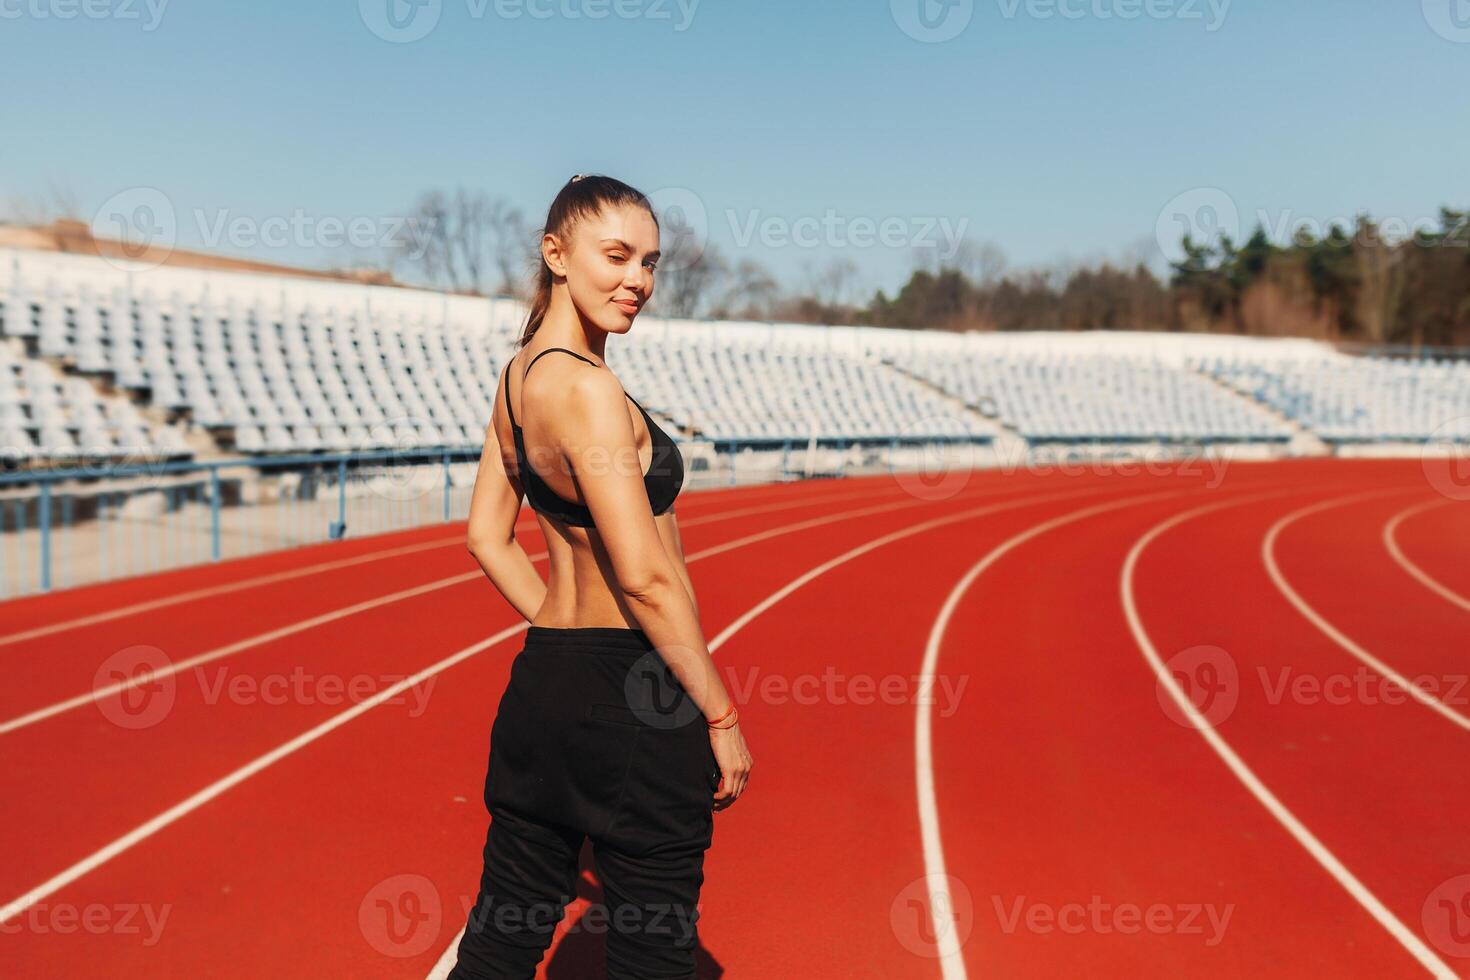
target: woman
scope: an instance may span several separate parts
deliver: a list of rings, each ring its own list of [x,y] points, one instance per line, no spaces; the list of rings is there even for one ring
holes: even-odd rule
[[[494,721],[484,796],[491,816],[479,893],[450,980],[532,977],[575,890],[581,842],[590,836],[605,902],[609,978],[693,978],[704,854],[712,841],[712,811],[726,808],[743,793],[752,765],[735,709],[706,648],[673,507],[684,473],[679,449],[602,363],[608,334],[625,334],[652,294],[660,231],[647,197],[609,177],[575,175],[551,204],[541,243],[537,291],[518,350],[505,367],[469,508],[468,545],[492,583],[530,623]],[[536,514],[549,552],[549,581],[545,586],[513,533],[523,491]]]

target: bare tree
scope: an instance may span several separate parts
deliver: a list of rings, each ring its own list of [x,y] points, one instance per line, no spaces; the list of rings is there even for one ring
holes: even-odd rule
[[[422,193],[411,214],[410,221],[418,230],[421,240],[416,262],[421,269],[427,282],[434,284],[446,284],[458,290],[459,285],[453,246],[453,236],[450,227],[450,206],[443,193],[437,190]]]
[[[659,310],[670,316],[691,317],[719,291],[719,285],[730,273],[730,266],[716,247],[708,242],[706,233],[689,220],[680,207],[664,210],[659,216],[661,249],[654,300]]]
[[[1359,230],[1361,244],[1353,249],[1356,266],[1358,288],[1353,311],[1360,326],[1363,339],[1372,343],[1384,343],[1388,341],[1395,313],[1401,303],[1403,286],[1402,264],[1407,252],[1384,242],[1379,235],[1377,227],[1363,222]],[[1372,236],[1364,235],[1365,226],[1372,229]]]
[[[1008,263],[1005,255],[1000,247],[990,242],[977,242],[968,238],[961,242],[951,263],[977,286],[988,289],[998,283],[1006,271]]]
[[[1061,253],[1051,261],[1036,266],[1033,271],[1044,288],[1053,292],[1060,292],[1077,273],[1088,267],[1086,262],[1066,253]]]
[[[490,202],[485,214],[486,228],[493,262],[499,277],[498,291],[504,295],[519,296],[524,292],[523,287],[527,270],[532,264],[537,251],[522,213],[500,197]]]
[[[807,294],[823,307],[828,309],[851,305],[851,294],[859,272],[858,265],[851,259],[846,257],[832,258],[826,265],[819,267],[810,261],[803,263]]]
[[[487,263],[486,248],[486,227],[491,207],[489,200],[483,192],[471,192],[461,187],[456,192],[451,210],[452,222],[449,231],[452,250],[458,253],[463,270],[467,288],[477,293],[485,292],[484,272]]]
[[[771,319],[780,297],[780,289],[778,283],[768,270],[756,260],[746,258],[740,261],[731,272],[729,284],[723,297],[713,308],[713,315],[720,318],[765,320]]]
[[[1121,247],[1118,251],[1118,260],[1121,267],[1133,268],[1142,265],[1161,281],[1168,278],[1170,270],[1168,261],[1154,235],[1136,237],[1132,242]]]
[[[407,222],[413,233],[405,243],[412,247],[402,251],[402,259],[419,268],[429,282],[448,286],[451,290],[483,293],[494,291],[515,293],[529,245],[523,214],[502,198],[492,198],[483,192],[460,188],[451,195],[437,189],[421,194]],[[490,282],[492,269],[497,281]]]
[[[661,238],[673,248],[664,248],[660,260],[654,299],[657,310],[671,317],[688,317],[696,315],[721,289],[721,284],[730,274],[730,266],[714,245],[701,246],[693,239],[676,235],[671,238],[665,233]]]
[[[1008,265],[1006,257],[1001,248],[994,243],[966,238],[959,242],[952,254],[946,255],[937,247],[914,248],[914,269],[937,277],[946,269],[958,270],[975,285],[988,288],[998,283],[1006,271]]]
[[[22,225],[45,225],[62,218],[80,218],[83,213],[79,198],[74,189],[52,178],[45,190],[18,196],[7,196],[0,211],[0,223],[10,223]]]

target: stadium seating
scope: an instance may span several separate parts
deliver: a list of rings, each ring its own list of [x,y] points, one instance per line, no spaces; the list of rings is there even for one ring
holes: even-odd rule
[[[1350,357],[1332,353],[1316,359],[1261,361],[1240,356],[1200,358],[1196,367],[1260,403],[1268,405],[1330,443],[1373,442],[1387,440],[1470,439],[1470,360],[1427,359],[1405,360],[1382,357]]]
[[[608,361],[634,393],[642,391],[677,422],[711,439],[739,441],[987,438],[994,433],[980,418],[962,413],[928,387],[888,370],[882,364],[817,347],[800,329],[728,324],[712,335],[701,336],[696,324],[677,324],[674,337],[635,330],[615,348],[610,343]]]
[[[1294,432],[1278,418],[1199,375],[1153,359],[1094,354],[997,352],[991,355],[960,358],[932,353],[896,355],[889,362],[953,394],[983,413],[997,418],[1030,441],[1098,440],[1179,440],[1264,441],[1288,439]]]
[[[513,349],[525,309],[513,300],[444,295],[433,291],[290,276],[165,267],[139,271],[85,255],[0,249],[0,446],[12,461],[61,461],[94,454],[190,455],[185,431],[203,431],[213,439],[195,443],[248,455],[377,449],[477,448],[482,442],[501,368]],[[982,442],[1006,434],[1032,442],[1215,441],[1279,444],[1307,432],[1331,442],[1470,437],[1470,361],[1393,360],[1348,356],[1325,344],[1307,341],[1117,332],[962,335],[933,331],[665,319],[645,314],[634,331],[608,345],[607,358],[631,393],[685,438],[748,443],[963,439]],[[164,424],[144,418],[132,398],[147,405]]]
[[[186,415],[228,447],[251,454],[388,448],[475,447],[481,445],[501,367],[512,350],[524,309],[511,300],[450,297],[426,291],[160,268],[134,278],[99,260],[66,255],[10,254],[11,278],[0,285],[0,332],[32,340],[40,356],[73,363],[78,370],[145,393],[154,407]],[[983,437],[990,431],[978,417],[966,418],[925,386],[865,359],[825,350],[801,331],[771,343],[767,325],[732,325],[722,334],[701,324],[648,320],[656,328],[637,331],[608,355],[635,398],[685,432],[711,439],[753,441]]]
[[[11,464],[35,461],[76,462],[103,460],[141,462],[192,455],[180,432],[170,426],[149,424],[135,405],[123,398],[100,396],[87,379],[63,376],[51,363],[19,354],[10,341],[0,342],[0,458]]]

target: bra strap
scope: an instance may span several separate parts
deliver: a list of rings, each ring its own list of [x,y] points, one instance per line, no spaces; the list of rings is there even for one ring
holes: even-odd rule
[[[502,385],[505,395],[505,404],[509,419],[513,427],[516,425],[511,404],[509,392],[509,372],[510,361],[508,360],[503,373]]]
[[[523,383],[536,362],[543,356],[554,351],[559,351],[567,353],[595,367],[602,366],[582,355],[569,349],[561,347],[549,347],[538,354],[527,367],[522,376]],[[508,374],[510,364],[507,360],[503,383],[507,412],[513,426],[516,425],[509,395]],[[638,401],[625,391],[625,396],[632,400],[642,413],[646,416],[646,412]]]
[[[537,361],[544,355],[553,351],[562,351],[570,354],[596,367],[596,363],[577,353],[568,349],[560,347],[550,347],[538,354],[527,367],[522,377],[523,383],[526,376]],[[513,426],[517,425],[511,405],[508,380],[509,374],[510,360],[509,359],[503,372],[503,380],[502,384],[505,394],[505,401],[508,416]]]
[[[600,366],[593,361],[575,352],[563,347],[549,347],[536,356],[527,367],[526,371],[523,375],[523,382],[525,377],[534,366],[537,360],[546,354],[555,351],[559,351],[568,353],[596,367]]]

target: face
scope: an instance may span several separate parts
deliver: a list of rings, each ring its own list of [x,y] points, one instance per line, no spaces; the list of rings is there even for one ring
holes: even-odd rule
[[[553,234],[543,238],[543,256],[554,273],[565,277],[573,303],[582,317],[610,333],[625,333],[653,293],[655,265],[659,257],[659,230],[653,218],[644,207],[632,206],[606,207],[596,215],[585,216],[573,225],[569,242],[561,242]]]

